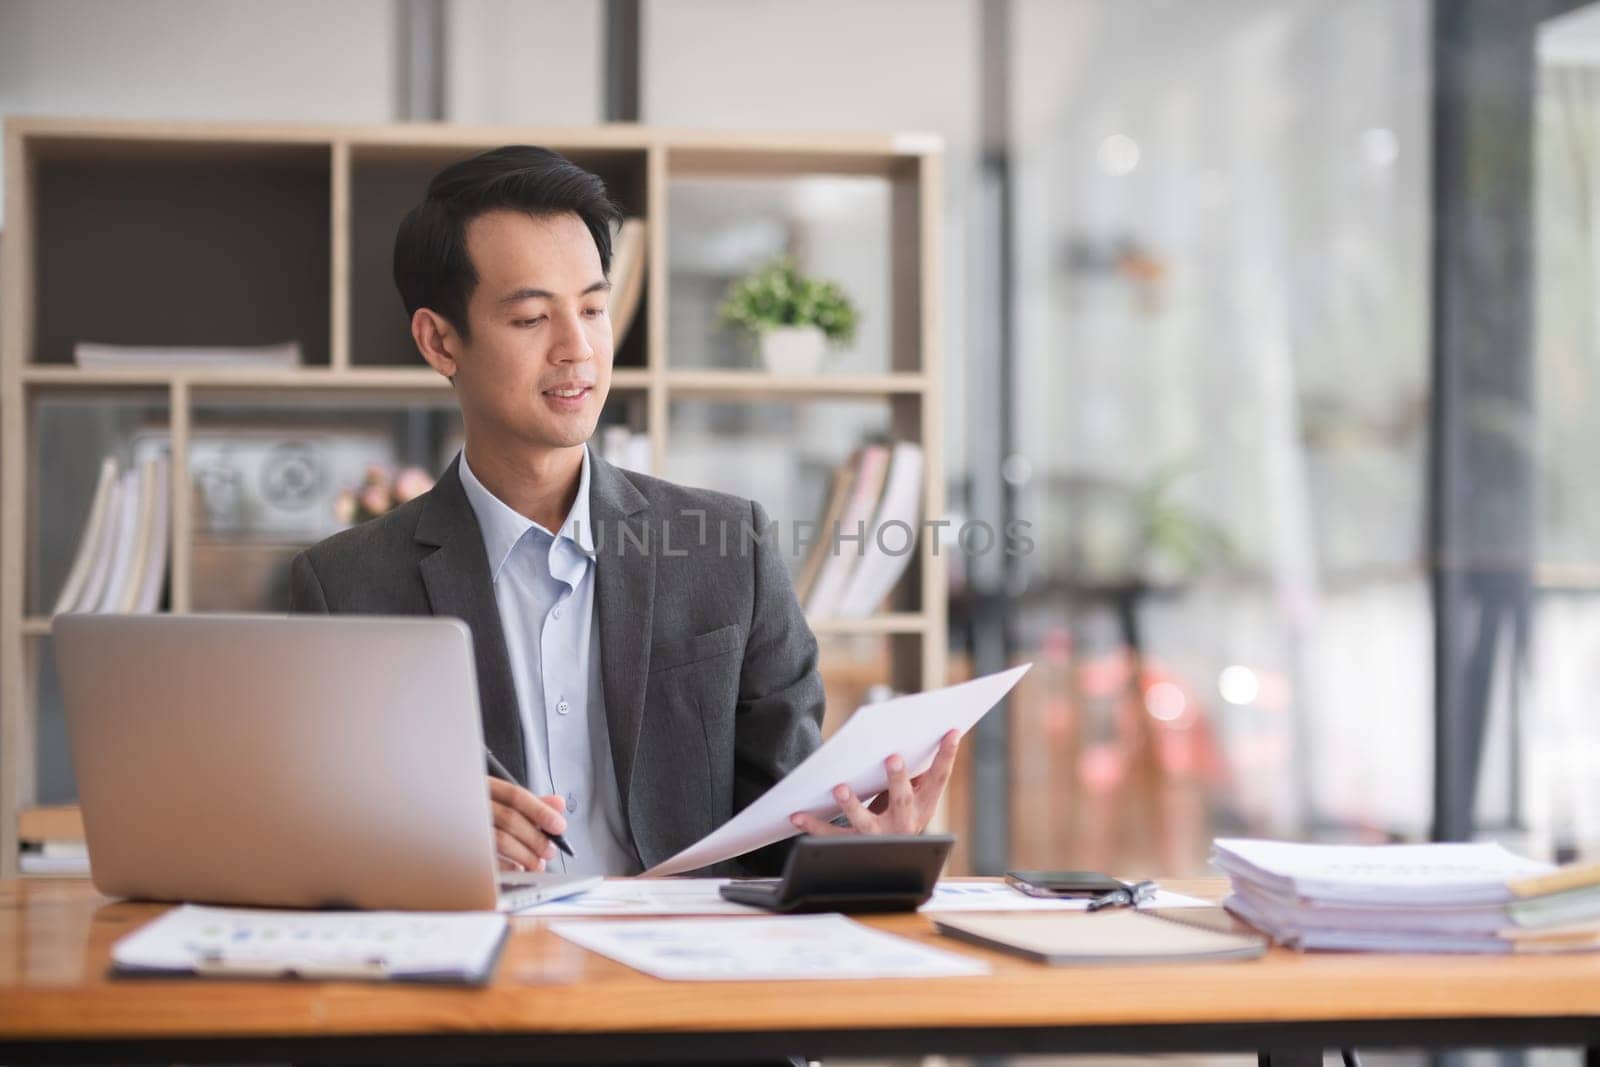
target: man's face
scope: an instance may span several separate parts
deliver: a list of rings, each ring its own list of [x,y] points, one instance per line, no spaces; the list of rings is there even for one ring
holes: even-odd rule
[[[467,308],[472,340],[461,343],[454,382],[469,432],[512,447],[563,448],[580,445],[591,437],[609,390],[613,352],[612,331],[607,309],[609,289],[592,235],[575,213],[536,218],[518,212],[496,211],[472,219],[466,230],[467,250],[479,278]]]

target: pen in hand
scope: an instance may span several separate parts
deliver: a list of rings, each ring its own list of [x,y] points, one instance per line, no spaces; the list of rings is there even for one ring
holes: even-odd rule
[[[485,747],[485,756],[491,774],[513,784],[518,784],[515,777],[496,757],[491,750]],[[569,857],[574,857],[574,853],[562,834],[545,832],[545,836],[562,852]]]

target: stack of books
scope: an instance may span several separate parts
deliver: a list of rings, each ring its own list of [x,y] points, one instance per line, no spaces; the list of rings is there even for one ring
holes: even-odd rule
[[[88,515],[79,538],[76,555],[52,613],[85,612],[150,613],[158,609],[166,577],[170,531],[169,459],[164,451],[124,471],[115,456],[105,457]]]
[[[1600,950],[1600,864],[1559,868],[1520,856],[1492,843],[1357,846],[1297,844],[1259,840],[1217,839],[1211,860],[1230,877],[1232,892],[1224,904],[1233,913],[1283,944],[1298,949],[1446,953],[1568,952]]]
[[[827,504],[817,528],[816,539],[796,581],[796,592],[809,618],[863,618],[876,611],[914,558],[922,524],[923,452],[915,442],[868,443],[836,470]]]

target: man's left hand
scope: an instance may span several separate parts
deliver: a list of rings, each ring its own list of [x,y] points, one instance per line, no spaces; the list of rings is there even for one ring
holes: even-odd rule
[[[914,778],[908,776],[903,759],[898,755],[890,756],[885,762],[888,778],[887,788],[868,806],[843,783],[835,787],[833,795],[850,824],[845,828],[804,813],[791,815],[791,823],[804,832],[817,835],[866,834],[916,834],[921,832],[932,818],[939,800],[951,774],[959,746],[960,734],[953,729],[943,737],[933,763],[925,773]]]

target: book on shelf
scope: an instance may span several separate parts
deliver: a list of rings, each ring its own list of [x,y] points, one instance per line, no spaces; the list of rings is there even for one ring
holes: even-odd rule
[[[628,217],[621,225],[613,241],[613,253],[611,263],[611,281],[613,286],[609,308],[613,332],[613,346],[618,349],[627,335],[641,302],[647,268],[647,229],[644,219]]]
[[[853,540],[846,542],[835,533],[852,538],[871,523],[886,477],[891,452],[887,444],[873,443],[858,449],[851,461],[855,469],[851,493],[837,525],[828,523],[817,535],[824,557],[804,605],[806,614],[814,618],[833,617],[846,587],[850,571],[859,556],[860,542]]]
[[[83,588],[73,602],[62,607],[59,611],[91,611],[97,608],[103,594],[115,549],[116,531],[120,521],[122,501],[127,484],[125,475],[119,473],[112,483],[98,532],[92,542],[92,556]]]
[[[922,448],[913,442],[899,441],[894,444],[881,498],[859,558],[854,565],[836,611],[838,617],[855,618],[869,616],[884,601],[908,566],[916,549],[920,524],[924,462]]]
[[[85,589],[99,552],[99,544],[107,520],[106,516],[112,505],[118,479],[118,465],[115,456],[107,456],[103,461],[87,520],[80,535],[74,561],[53,610],[53,615],[71,610]]]
[[[816,538],[795,582],[795,594],[800,603],[807,604],[825,560],[829,557],[832,540],[829,534],[842,519],[844,510],[850,498],[857,476],[858,463],[847,462],[836,468],[821,523],[816,533]]]
[[[153,484],[152,497],[154,504],[145,533],[139,580],[136,586],[130,584],[131,599],[126,601],[124,610],[144,614],[158,611],[165,582],[170,538],[170,464],[165,455],[147,463],[153,463],[151,476]]]
[[[84,527],[78,539],[78,549],[52,614],[71,612],[155,612],[166,576],[170,527],[169,460],[164,450],[119,473],[116,456],[106,457]]]
[[[74,346],[74,361],[81,368],[88,370],[202,369],[237,368],[260,370],[294,369],[302,364],[301,348],[297,340],[284,343],[254,346],[209,346],[121,345],[79,341]]]
[[[924,457],[920,446],[907,440],[891,443],[874,442],[859,448],[850,461],[836,472],[813,547],[796,581],[797,592],[810,618],[864,618],[874,613],[905,572],[916,550],[921,522]]]
[[[148,480],[143,465],[131,467],[121,475],[122,487],[119,496],[116,522],[112,528],[109,563],[105,583],[97,603],[82,605],[82,610],[105,612],[117,611],[129,582],[139,535],[139,526]]]

